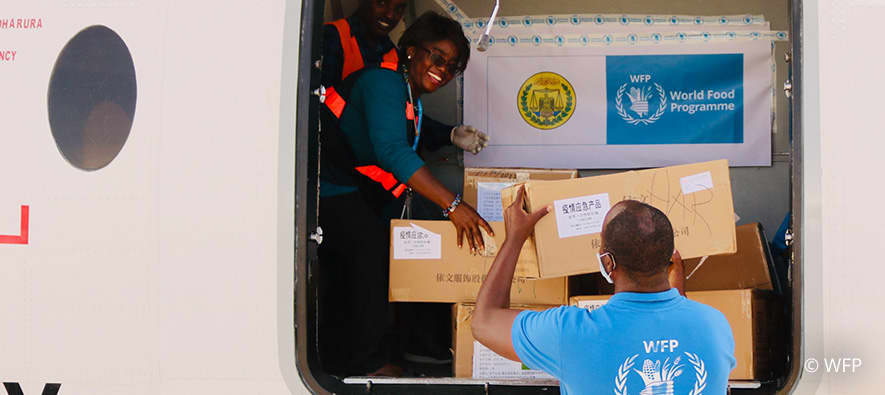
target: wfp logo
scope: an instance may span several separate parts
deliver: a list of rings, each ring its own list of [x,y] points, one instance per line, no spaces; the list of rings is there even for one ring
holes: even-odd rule
[[[650,83],[651,76],[646,74],[644,75],[630,75],[630,82],[622,84],[617,92],[615,100],[616,108],[619,116],[629,124],[634,125],[642,124],[647,125],[655,122],[665,113],[667,99],[665,92],[662,86],[657,83]],[[624,96],[629,100],[629,106],[625,107]]]
[[[708,377],[704,361],[696,354],[684,352],[685,360],[680,355],[673,359],[667,358],[664,361],[645,359],[639,370],[632,367],[637,363],[638,353],[628,358],[619,366],[618,373],[614,379],[615,384],[614,393],[618,395],[629,395],[627,383],[632,371],[641,378],[644,387],[638,394],[643,395],[675,395],[676,380],[681,376],[693,379],[693,386],[686,381],[680,385],[690,387],[689,395],[701,395],[706,387]]]
[[[524,82],[517,95],[517,108],[525,122],[537,129],[546,130],[554,129],[566,123],[574,112],[576,104],[576,97],[573,86],[562,76],[553,72],[541,72],[533,75]]]

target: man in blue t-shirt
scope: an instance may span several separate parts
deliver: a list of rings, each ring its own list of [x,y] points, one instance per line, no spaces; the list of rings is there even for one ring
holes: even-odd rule
[[[598,256],[602,274],[615,285],[615,293],[605,305],[593,311],[571,306],[563,306],[539,312],[509,309],[510,286],[520,249],[539,219],[552,209],[547,207],[530,214],[523,211],[524,192],[520,189],[516,202],[505,210],[506,238],[479,293],[472,323],[473,334],[478,341],[508,359],[520,361],[530,368],[542,370],[559,378],[562,394],[722,394],[726,392],[729,373],[735,365],[733,336],[729,325],[722,313],[708,306],[688,300],[682,294],[683,273],[681,258],[675,253],[672,227],[665,214],[650,205],[630,200],[620,202],[611,208],[603,220],[602,241]]]

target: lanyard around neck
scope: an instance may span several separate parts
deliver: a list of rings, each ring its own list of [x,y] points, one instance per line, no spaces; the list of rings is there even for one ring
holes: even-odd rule
[[[413,151],[417,152],[419,141],[421,134],[421,129],[423,114],[423,106],[420,98],[414,101],[411,87],[406,74],[404,74],[404,78],[406,83],[409,96],[410,103],[415,103],[415,121],[416,133],[414,142],[412,147]]]

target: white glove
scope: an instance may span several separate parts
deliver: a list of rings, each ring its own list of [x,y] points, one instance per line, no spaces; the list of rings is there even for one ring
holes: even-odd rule
[[[460,125],[452,129],[450,136],[450,141],[455,145],[464,150],[472,153],[475,155],[488,145],[489,137],[484,133],[469,125]]]

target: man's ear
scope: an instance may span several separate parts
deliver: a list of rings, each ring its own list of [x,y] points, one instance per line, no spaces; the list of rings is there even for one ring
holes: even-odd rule
[[[610,256],[606,256],[607,260],[607,262],[605,261],[603,262],[609,275],[614,275],[616,268],[612,263],[612,261],[610,258]]]

